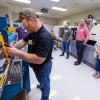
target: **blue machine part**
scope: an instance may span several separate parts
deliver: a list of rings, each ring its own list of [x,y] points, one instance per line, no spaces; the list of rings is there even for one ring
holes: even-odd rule
[[[20,27],[20,24],[18,23],[13,23],[13,27],[17,27],[16,28]]]
[[[19,84],[9,85],[4,87],[4,90],[2,95],[0,99],[1,100],[11,100],[11,98],[15,96],[22,91],[21,84],[20,82]]]
[[[0,17],[0,30],[6,30],[6,29],[8,26],[8,21],[6,17]]]
[[[7,26],[10,27],[10,23],[9,18],[6,17],[7,22]]]
[[[9,25],[9,23],[7,17],[0,17],[0,31],[2,34],[5,42],[8,43],[8,38],[7,31],[6,30]]]
[[[6,31],[7,30],[0,30],[1,33],[4,39],[5,43],[8,43],[8,35]]]
[[[17,39],[17,34],[9,32],[8,35],[8,41],[9,45],[11,42],[15,42]]]

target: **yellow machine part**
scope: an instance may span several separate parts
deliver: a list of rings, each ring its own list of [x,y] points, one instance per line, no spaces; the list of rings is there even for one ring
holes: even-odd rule
[[[0,41],[1,47],[3,51],[4,55],[6,59],[6,63],[7,65],[5,69],[3,74],[2,75],[1,79],[0,80],[0,87],[1,87],[5,84],[7,77],[7,75],[10,63],[6,49],[5,43],[2,35],[0,33]]]
[[[6,67],[6,68],[3,74],[2,75],[2,76],[0,80],[0,87],[2,87],[5,83],[7,78],[7,74],[9,69],[9,63]]]
[[[10,62],[8,58],[8,54],[7,53],[6,48],[3,37],[0,33],[0,41],[3,51],[5,57],[8,65]]]
[[[16,30],[16,28],[14,27],[8,27],[8,30],[6,31],[11,32],[15,32]]]

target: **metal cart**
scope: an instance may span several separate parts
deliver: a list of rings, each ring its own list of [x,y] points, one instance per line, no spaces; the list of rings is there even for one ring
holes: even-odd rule
[[[10,64],[5,67],[7,68],[3,69],[5,65],[5,63],[1,68],[2,70],[0,71],[4,73],[1,73],[0,88],[0,96],[1,96],[0,100],[12,100],[10,99],[19,93],[23,90],[22,85],[23,85],[22,81],[23,83],[22,72],[22,60],[20,59],[14,58],[16,59],[10,60]],[[2,83],[1,81],[2,79]]]

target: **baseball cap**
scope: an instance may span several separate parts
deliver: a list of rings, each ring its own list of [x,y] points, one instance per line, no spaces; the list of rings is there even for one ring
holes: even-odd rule
[[[29,17],[38,18],[38,16],[33,9],[29,8],[23,8],[21,12],[19,12],[19,22],[20,22],[24,19],[28,19]]]

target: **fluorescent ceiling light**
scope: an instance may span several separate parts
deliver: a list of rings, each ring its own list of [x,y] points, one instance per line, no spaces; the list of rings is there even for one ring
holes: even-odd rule
[[[55,2],[59,2],[61,0],[49,0]]]
[[[40,15],[44,14],[40,12],[36,12],[36,14]]]
[[[14,0],[12,1],[17,1],[18,2],[30,4],[31,2],[31,0]]]
[[[62,11],[67,11],[67,9],[63,8],[55,7],[50,8],[55,10]]]

